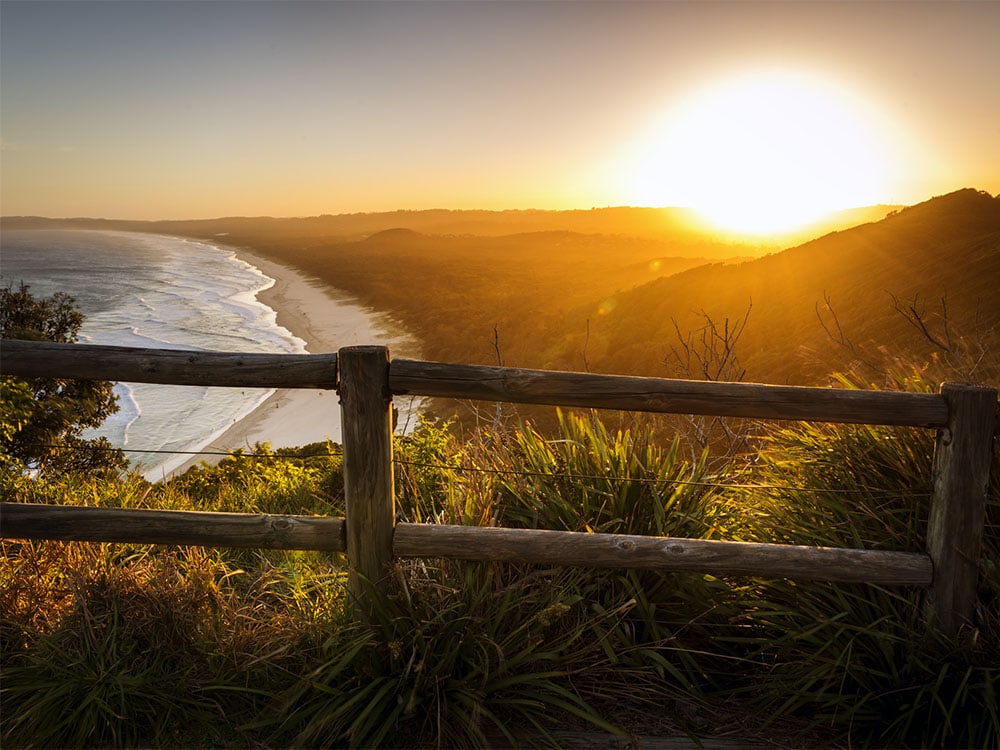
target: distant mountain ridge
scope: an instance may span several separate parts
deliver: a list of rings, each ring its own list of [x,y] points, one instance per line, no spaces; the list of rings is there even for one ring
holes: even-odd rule
[[[403,229],[434,236],[474,236],[489,237],[553,231],[633,237],[701,247],[696,255],[721,258],[759,253],[763,250],[773,250],[832,231],[880,219],[900,206],[876,205],[837,212],[823,220],[774,237],[738,239],[706,226],[692,210],[683,208],[614,207],[573,210],[505,210],[501,211],[432,209],[290,218],[258,217],[228,217],[200,220],[136,221],[88,218],[56,218],[11,216],[0,218],[0,226],[10,229],[71,227],[97,229],[103,228],[208,237],[233,236],[261,241],[268,238],[283,241],[294,238],[350,241],[362,239],[388,230]]]

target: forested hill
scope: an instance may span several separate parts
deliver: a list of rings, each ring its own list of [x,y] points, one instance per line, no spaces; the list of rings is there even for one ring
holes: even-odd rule
[[[996,347],[1000,320],[1000,199],[969,189],[939,197],[898,212],[881,221],[834,233],[785,251],[737,265],[709,265],[655,281],[619,295],[607,314],[592,318],[588,345],[590,366],[603,371],[665,372],[664,355],[673,348],[682,350],[677,332],[699,331],[709,317],[721,328],[728,319],[731,331],[751,310],[737,350],[749,380],[797,383],[820,383],[827,373],[848,366],[857,354],[871,359],[905,349],[924,359],[943,355],[949,337],[989,338]],[[940,345],[931,342],[910,319],[916,310]],[[569,357],[583,345],[579,337],[564,344],[561,357]]]
[[[273,258],[290,263],[357,297],[376,309],[390,313],[421,338],[425,357],[444,361],[496,364],[498,338],[501,358],[507,365],[542,366],[553,364],[544,359],[546,351],[575,325],[584,332],[587,318],[568,314],[600,303],[622,289],[630,289],[655,279],[707,263],[704,257],[680,257],[671,243],[644,239],[558,232],[537,232],[496,237],[427,235],[395,228],[355,242],[317,241],[308,245],[269,241],[246,243]]]

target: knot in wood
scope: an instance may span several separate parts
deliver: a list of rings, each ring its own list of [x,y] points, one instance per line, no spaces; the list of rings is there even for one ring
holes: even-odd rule
[[[619,549],[626,551],[630,551],[636,547],[635,543],[630,540],[623,540],[618,543]]]

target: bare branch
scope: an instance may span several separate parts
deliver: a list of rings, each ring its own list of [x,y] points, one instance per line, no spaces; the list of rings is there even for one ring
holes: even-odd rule
[[[676,319],[671,319],[677,341],[664,358],[664,364],[683,377],[698,377],[703,380],[736,382],[745,378],[746,370],[740,366],[737,354],[737,345],[747,326],[752,308],[751,300],[742,317],[734,322],[728,317],[717,323],[707,311],[701,309],[700,314],[704,322],[702,326],[694,331],[682,332]],[[733,424],[724,418],[686,417],[694,456],[711,443],[723,443],[729,455],[736,455],[749,450],[749,440],[745,425],[739,422],[734,430]]]
[[[905,307],[895,295],[891,295],[893,307],[912,326],[919,331],[927,341],[944,352],[951,353],[950,341],[947,332],[948,328],[946,306],[945,310],[945,332],[946,336],[944,340],[936,336],[931,332],[927,323],[923,306],[918,307],[919,303],[919,295],[914,295],[913,301]]]
[[[503,367],[504,365],[500,349],[499,336],[498,324],[494,324],[494,348],[496,356],[498,366]]]
[[[817,301],[815,308],[818,321],[831,341],[848,352],[857,362],[876,372],[882,370],[875,363],[861,354],[853,341],[846,336],[829,293],[824,291],[824,301],[826,309],[836,330],[835,335],[830,326],[824,318],[819,305]]]

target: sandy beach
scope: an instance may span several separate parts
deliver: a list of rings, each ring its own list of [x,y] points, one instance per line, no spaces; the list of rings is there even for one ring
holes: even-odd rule
[[[420,358],[418,342],[389,318],[359,304],[347,295],[293,268],[238,248],[232,248],[240,259],[256,267],[275,281],[274,285],[258,295],[258,299],[276,311],[277,323],[304,341],[308,353],[329,353],[346,346],[376,344],[389,346],[394,356]],[[339,400],[335,392],[309,389],[282,389],[275,392],[253,411],[233,425],[202,450],[209,452],[224,452],[239,448],[250,449],[258,442],[268,442],[272,448],[297,446],[328,439],[339,443],[341,433]],[[401,428],[414,422],[418,405],[407,399],[394,404],[400,411]],[[184,463],[169,473],[177,474],[201,462],[216,463],[222,456],[201,456]]]

